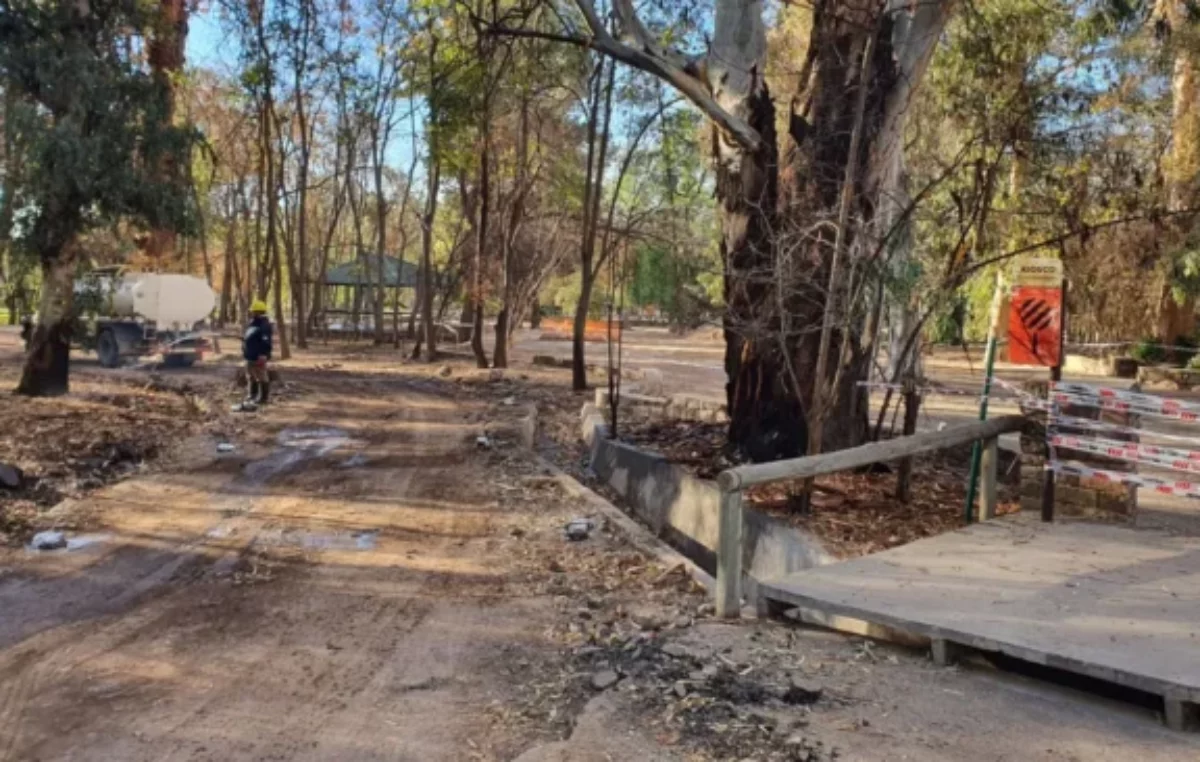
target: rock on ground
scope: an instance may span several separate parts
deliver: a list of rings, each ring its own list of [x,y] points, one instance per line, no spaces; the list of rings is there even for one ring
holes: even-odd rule
[[[14,490],[18,489],[22,486],[23,478],[23,472],[14,466],[4,463],[0,463],[0,487]]]

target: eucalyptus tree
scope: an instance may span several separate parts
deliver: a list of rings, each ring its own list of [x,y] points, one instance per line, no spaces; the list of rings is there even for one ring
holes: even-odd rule
[[[727,396],[731,443],[756,461],[802,453],[810,439],[833,447],[854,444],[866,434],[864,396],[855,386],[866,374],[859,326],[850,307],[880,248],[869,244],[886,234],[875,229],[875,212],[900,182],[896,170],[908,107],[953,5],[949,0],[925,2],[819,0],[813,5],[809,41],[791,95],[785,134],[776,135],[776,107],[767,83],[767,37],[761,0],[718,0],[711,21],[711,40],[689,53],[675,48],[671,20],[649,26],[629,0],[614,0],[611,8],[600,8],[591,0],[573,0],[574,12],[553,35],[518,29],[511,34],[543,36],[586,47],[662,79],[685,97],[713,123],[711,150],[721,222],[720,247],[725,269]]]

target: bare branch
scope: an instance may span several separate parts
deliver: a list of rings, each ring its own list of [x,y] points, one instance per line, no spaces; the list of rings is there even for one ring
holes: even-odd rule
[[[591,0],[573,0],[587,22],[591,36],[548,33],[534,30],[492,25],[489,30],[493,34],[551,40],[588,48],[634,68],[656,76],[673,87],[694,105],[732,140],[746,150],[756,152],[764,148],[762,137],[745,120],[723,108],[712,96],[709,84],[694,73],[698,68],[678,55],[661,49],[638,18],[630,0],[619,0],[617,10],[623,32],[635,42],[636,46],[618,40],[609,32]]]

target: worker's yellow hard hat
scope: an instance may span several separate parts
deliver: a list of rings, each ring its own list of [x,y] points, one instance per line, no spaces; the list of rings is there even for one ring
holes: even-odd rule
[[[265,314],[268,310],[267,304],[261,299],[255,299],[250,306],[250,312],[253,313]]]

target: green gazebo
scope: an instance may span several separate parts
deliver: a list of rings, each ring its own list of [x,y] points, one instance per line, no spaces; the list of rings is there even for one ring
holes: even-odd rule
[[[328,328],[356,331],[374,327],[363,325],[364,318],[370,322],[374,313],[374,300],[378,283],[378,259],[372,255],[364,255],[354,260],[328,267],[322,282],[324,288],[321,315],[316,317]],[[406,306],[414,302],[419,269],[416,264],[390,256],[384,256],[382,285],[385,291],[385,313],[406,312]],[[336,320],[337,326],[330,325]]]

